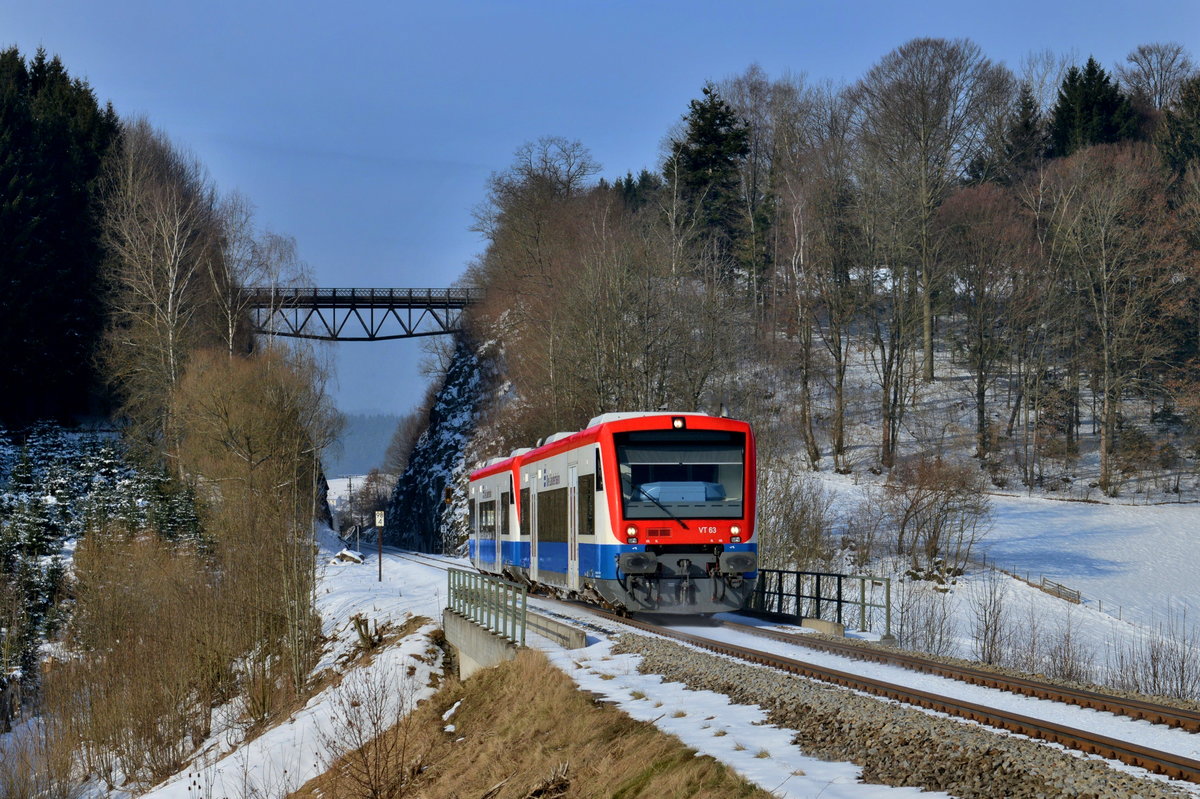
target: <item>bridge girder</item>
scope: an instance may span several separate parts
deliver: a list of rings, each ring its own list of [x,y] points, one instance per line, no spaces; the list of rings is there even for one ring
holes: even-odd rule
[[[268,335],[329,341],[378,341],[452,334],[461,331],[463,309],[483,298],[481,292],[468,289],[404,289],[322,288],[304,287],[300,288],[249,288],[243,290],[256,332]]]

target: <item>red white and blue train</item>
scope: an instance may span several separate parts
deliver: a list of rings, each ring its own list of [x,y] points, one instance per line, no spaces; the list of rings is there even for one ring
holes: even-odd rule
[[[469,488],[470,558],[478,570],[550,588],[561,595],[582,597],[620,610],[665,613],[711,613],[741,608],[749,599],[757,574],[757,545],[755,539],[755,446],[749,425],[744,422],[692,413],[614,413],[597,417],[581,432],[555,434],[535,449],[515,451],[509,458],[495,460],[471,474]]]

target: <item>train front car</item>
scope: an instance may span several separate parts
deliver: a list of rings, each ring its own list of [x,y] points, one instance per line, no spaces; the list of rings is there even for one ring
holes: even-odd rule
[[[755,457],[753,437],[747,423],[699,414],[629,414],[598,416],[583,432],[557,434],[535,450],[520,450],[507,459],[494,461],[472,475],[470,492],[471,556],[478,569],[551,587],[561,594],[579,596],[624,610],[666,613],[712,613],[740,608],[748,601],[757,574],[757,547],[754,537],[755,505]]]
[[[755,453],[752,432],[745,422],[690,414],[672,414],[598,420],[605,431],[601,438],[606,470],[619,478],[606,484],[611,523],[613,573],[601,574],[594,587],[609,603],[631,610],[665,613],[711,613],[742,608],[750,598],[757,572],[757,545],[754,539],[755,505]]]

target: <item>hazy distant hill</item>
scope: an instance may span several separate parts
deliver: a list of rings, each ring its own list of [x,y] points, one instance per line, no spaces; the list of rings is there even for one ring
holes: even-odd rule
[[[344,428],[336,444],[326,451],[323,460],[327,477],[332,478],[341,476],[366,474],[372,469],[381,467],[387,447],[399,422],[399,417],[392,414],[346,414]]]

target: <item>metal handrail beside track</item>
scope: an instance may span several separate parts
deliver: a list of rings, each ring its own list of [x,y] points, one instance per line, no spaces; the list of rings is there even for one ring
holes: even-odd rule
[[[527,590],[525,586],[502,579],[450,567],[447,571],[448,579],[448,604],[450,609],[467,619],[521,646],[525,645],[527,618]]]

